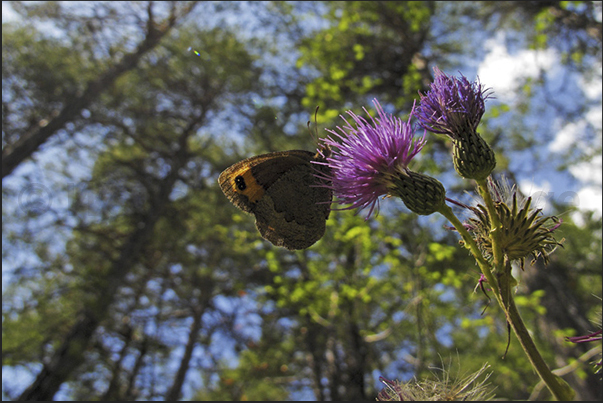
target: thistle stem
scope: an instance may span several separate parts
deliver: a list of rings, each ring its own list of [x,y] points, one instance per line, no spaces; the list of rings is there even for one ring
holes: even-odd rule
[[[490,193],[488,190],[487,181],[485,180],[476,180],[479,192],[486,205],[491,225],[491,233],[492,247],[493,263],[496,271],[502,271],[504,262],[500,239],[502,227],[500,220]]]
[[[563,401],[573,400],[575,396],[575,391],[561,378],[553,373],[548,366],[539,352],[528,331],[518,311],[511,293],[508,287],[509,283],[509,279],[505,279],[506,285],[501,284],[501,295],[503,302],[502,308],[506,310],[507,318],[514,332],[533,367],[551,392],[556,400]],[[510,262],[506,262],[509,271],[510,273]]]
[[[492,288],[497,299],[500,298],[498,283],[493,276],[491,266],[484,258],[482,254],[474,240],[458,218],[454,214],[452,210],[448,205],[445,204],[437,211],[449,220],[462,237],[466,248],[470,251],[476,260],[483,274]]]
[[[511,263],[504,260],[499,261],[500,267],[496,267],[497,279],[493,276],[492,267],[484,258],[476,243],[449,206],[444,205],[437,211],[448,219],[463,238],[465,246],[474,256],[481,270],[494,292],[496,298],[521,345],[535,370],[557,400],[572,400],[575,395],[574,390],[561,378],[553,374],[540,354],[527,329],[515,305],[511,290]],[[491,206],[487,207],[492,216],[497,218],[492,220],[494,228],[497,222],[500,229],[500,222],[492,201],[486,189]],[[498,247],[500,254],[499,259],[503,258],[499,242]],[[497,231],[492,231],[493,238]],[[494,246],[495,240],[492,240]]]

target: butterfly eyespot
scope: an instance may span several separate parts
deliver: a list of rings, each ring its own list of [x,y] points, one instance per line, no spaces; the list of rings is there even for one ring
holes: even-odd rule
[[[247,186],[243,177],[241,176],[237,176],[234,181],[236,186],[240,191],[244,191],[247,187]]]

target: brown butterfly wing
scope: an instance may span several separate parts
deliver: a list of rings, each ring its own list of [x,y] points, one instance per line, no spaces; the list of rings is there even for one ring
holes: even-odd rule
[[[259,201],[253,213],[256,217],[256,225],[262,236],[278,246],[282,246],[291,249],[304,249],[312,245],[324,235],[326,224],[330,211],[330,203],[333,196],[331,190],[323,187],[317,187],[318,182],[314,176],[313,167],[297,166],[284,174],[272,186],[268,194]]]
[[[270,153],[251,157],[234,164],[222,172],[218,180],[220,186],[223,192],[232,203],[245,212],[252,213],[254,205],[277,180],[280,177],[295,166],[308,164],[310,160],[315,156],[312,153],[304,150],[292,150],[288,151]]]
[[[305,150],[292,150],[253,157],[233,165],[220,175],[219,182],[224,193],[236,206],[255,215],[257,227],[263,237],[277,246],[281,246],[291,249],[303,249],[309,247],[323,236],[332,198],[332,190],[316,186],[320,184],[314,175],[319,170],[327,173],[328,167],[309,163],[321,157]]]

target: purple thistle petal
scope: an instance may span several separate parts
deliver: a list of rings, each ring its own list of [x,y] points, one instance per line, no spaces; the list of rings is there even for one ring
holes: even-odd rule
[[[603,331],[601,330],[600,330],[595,332],[588,335],[583,336],[567,337],[566,336],[566,340],[571,342],[578,343],[588,342],[601,340]]]
[[[428,94],[420,94],[421,100],[415,114],[421,127],[432,132],[447,135],[456,140],[465,133],[475,133],[485,111],[485,100],[491,97],[491,89],[483,89],[482,84],[477,81],[472,83],[461,74],[461,78],[451,77],[434,67],[435,79]]]
[[[335,130],[326,129],[331,134],[321,141],[333,151],[322,164],[330,167],[331,175],[324,175],[320,178],[327,181],[331,184],[326,186],[334,191],[340,204],[350,204],[346,209],[369,207],[369,218],[378,202],[378,197],[388,194],[392,185],[391,178],[407,169],[409,163],[420,151],[425,143],[425,132],[422,138],[416,139],[410,121],[411,116],[407,122],[386,113],[375,98],[373,102],[379,116],[374,117],[364,108],[365,113],[369,116],[370,121],[348,110],[349,120],[341,116],[345,123],[343,127],[337,126]]]

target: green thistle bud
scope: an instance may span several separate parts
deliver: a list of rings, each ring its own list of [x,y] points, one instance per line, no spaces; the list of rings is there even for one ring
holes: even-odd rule
[[[408,208],[413,212],[420,215],[429,215],[437,211],[444,203],[446,192],[442,184],[437,180],[429,176],[411,171],[408,168],[398,175],[392,176],[388,186],[391,195],[400,197]]]
[[[482,138],[478,133],[472,133],[465,137],[461,137],[453,140],[453,158],[455,170],[463,177],[469,179],[482,180],[487,178],[494,169],[496,165],[496,160],[495,155],[491,148]]]

